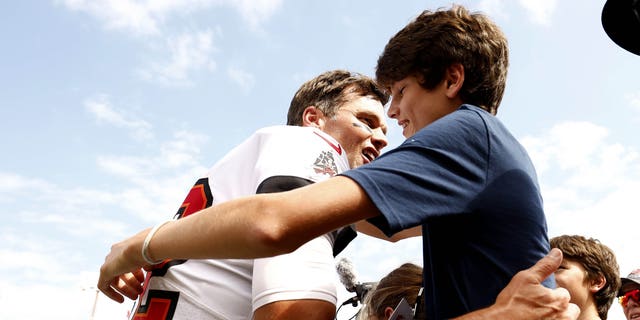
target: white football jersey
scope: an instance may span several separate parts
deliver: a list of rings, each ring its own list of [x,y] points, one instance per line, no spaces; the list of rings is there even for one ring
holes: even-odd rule
[[[254,310],[263,305],[274,301],[294,299],[321,299],[335,304],[337,300],[336,292],[335,273],[332,250],[335,233],[314,239],[291,254],[256,260],[172,260],[164,262],[148,273],[144,291],[132,316],[133,320],[206,319],[250,319]],[[213,166],[206,175],[196,182],[176,214],[177,218],[184,217],[210,206],[236,198],[263,192],[271,192],[321,181],[349,169],[346,153],[334,138],[315,128],[291,126],[274,126],[261,129],[232,150]]]

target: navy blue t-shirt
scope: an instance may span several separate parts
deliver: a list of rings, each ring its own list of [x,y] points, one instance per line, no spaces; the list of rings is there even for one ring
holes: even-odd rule
[[[423,239],[423,258],[426,311],[429,319],[445,319],[461,315],[493,304],[498,294],[518,271],[531,267],[550,250],[542,200],[534,168],[525,150],[496,117],[475,106],[463,105],[456,111],[428,125],[395,149],[387,152],[371,163],[343,173],[355,181],[363,188],[383,215],[369,220],[388,235],[413,226],[422,225]],[[548,287],[556,287],[551,276],[545,283]]]

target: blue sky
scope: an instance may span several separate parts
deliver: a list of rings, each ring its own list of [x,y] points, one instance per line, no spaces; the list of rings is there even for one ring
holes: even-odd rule
[[[407,1],[163,0],[60,0],[52,1],[5,1],[0,4],[0,35],[2,50],[0,61],[0,142],[4,155],[0,160],[0,204],[5,208],[0,231],[0,319],[86,319],[92,311],[98,269],[111,244],[172,215],[197,177],[231,148],[259,127],[284,123],[290,98],[302,82],[328,69],[344,68],[373,76],[376,61],[388,39],[422,10],[450,6],[448,1]],[[481,0],[457,2],[487,13],[502,27],[510,42],[511,64],[506,93],[498,115],[526,147],[537,167],[547,212],[550,235],[579,234],[597,238],[616,252],[623,276],[640,265],[637,246],[639,242],[636,201],[640,190],[640,143],[637,136],[640,119],[640,58],[618,47],[605,35],[599,19],[604,1],[567,0]],[[362,281],[374,281],[404,261],[421,262],[420,242],[414,239],[388,245],[361,235],[344,254],[353,262]],[[94,319],[124,319],[130,304],[119,305],[102,296],[97,299]],[[390,122],[391,147],[403,140],[394,122]],[[608,319],[623,320],[621,309],[614,304]],[[343,318],[355,311],[347,307],[339,313]],[[341,301],[350,296],[341,291]]]

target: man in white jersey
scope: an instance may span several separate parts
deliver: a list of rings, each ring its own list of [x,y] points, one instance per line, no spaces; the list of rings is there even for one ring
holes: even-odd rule
[[[181,218],[228,200],[252,194],[284,191],[323,180],[349,169],[368,163],[379,155],[381,149],[387,145],[384,108],[389,96],[369,78],[362,75],[340,70],[324,73],[302,85],[293,98],[288,113],[287,126],[273,126],[259,130],[217,162],[192,188],[176,214],[176,218]],[[356,235],[350,227],[314,239],[290,254],[269,258],[250,260],[168,260],[158,264],[149,272],[143,289],[141,275],[136,279],[130,279],[132,291],[125,295],[133,299],[141,292],[136,311],[132,315],[133,320],[209,319],[334,319],[337,300],[333,257]]]

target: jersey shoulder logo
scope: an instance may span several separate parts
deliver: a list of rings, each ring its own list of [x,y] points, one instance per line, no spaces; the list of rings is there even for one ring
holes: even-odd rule
[[[332,176],[336,175],[338,171],[332,152],[328,151],[324,151],[315,159],[313,166],[315,173],[326,174]]]

